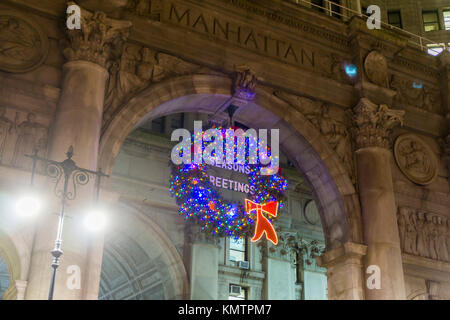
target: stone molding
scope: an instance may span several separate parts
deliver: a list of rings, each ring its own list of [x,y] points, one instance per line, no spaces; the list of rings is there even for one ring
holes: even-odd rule
[[[367,247],[368,246],[351,242],[345,242],[341,247],[325,252],[323,255],[316,258],[317,264],[322,267],[328,268],[337,264],[346,263],[347,260],[350,259],[362,266],[361,258],[367,254]]]
[[[357,151],[362,148],[373,147],[377,147],[389,149],[391,144],[390,137],[393,128],[399,124],[403,124],[403,117],[406,111],[389,109],[387,105],[383,104],[379,105],[372,103],[368,98],[362,98],[359,102],[353,109],[353,120],[354,124],[353,133]]]
[[[76,29],[72,30],[66,29],[69,40],[64,43],[63,54],[68,61],[83,60],[95,63],[107,69],[111,61],[119,59],[122,53],[123,44],[126,40],[129,34],[129,30],[131,26],[131,22],[127,21],[119,20],[108,18],[104,12],[96,12],[92,13],[82,8],[81,9],[81,30]],[[68,5],[76,4],[69,1]]]

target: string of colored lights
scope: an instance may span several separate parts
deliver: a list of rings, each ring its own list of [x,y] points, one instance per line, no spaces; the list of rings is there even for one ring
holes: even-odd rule
[[[209,233],[215,236],[228,236],[237,239],[251,234],[254,230],[256,219],[256,212],[247,213],[242,203],[234,203],[224,200],[210,181],[208,174],[208,165],[183,164],[181,165],[172,165],[170,184],[170,192],[176,199],[179,209],[179,213],[189,220],[201,226],[202,231]],[[279,201],[280,210],[283,206],[284,194],[287,187],[287,181],[281,174],[281,169],[278,173],[271,175],[260,175],[261,163],[247,165],[251,168],[248,175],[249,185],[254,187],[254,194],[247,196],[256,203],[266,203],[272,201]],[[236,139],[234,151],[236,152],[241,143],[247,142]],[[209,143],[203,141],[202,147],[203,151]],[[248,164],[248,149],[246,149],[247,162]],[[266,217],[272,222],[273,217]],[[184,150],[176,150],[182,154]],[[221,129],[225,136],[225,129]],[[268,154],[270,155],[270,148]]]

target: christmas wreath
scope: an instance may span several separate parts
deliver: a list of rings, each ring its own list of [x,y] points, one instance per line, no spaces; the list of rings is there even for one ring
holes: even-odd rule
[[[211,183],[208,173],[208,165],[186,164],[176,165],[172,164],[170,183],[170,192],[179,206],[179,213],[187,219],[201,226],[202,230],[216,236],[225,236],[232,237],[236,239],[250,235],[255,229],[255,224],[257,217],[257,210],[247,212],[243,204],[230,202],[222,198],[215,186]],[[278,209],[282,209],[285,196],[284,194],[287,187],[287,181],[281,174],[281,169],[276,173],[272,175],[261,175],[260,170],[262,164],[248,164],[249,168],[248,181],[250,188],[253,187],[254,193],[246,196],[252,201],[259,204],[264,204],[273,201],[278,202]],[[267,215],[266,217],[271,223],[274,217]],[[203,149],[207,146],[203,143]]]

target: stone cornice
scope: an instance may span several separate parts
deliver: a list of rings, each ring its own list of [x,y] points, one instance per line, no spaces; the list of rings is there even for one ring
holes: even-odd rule
[[[450,274],[450,263],[426,258],[403,253],[402,258],[405,274],[413,276],[423,277],[432,280],[439,281],[443,281],[447,282]]]

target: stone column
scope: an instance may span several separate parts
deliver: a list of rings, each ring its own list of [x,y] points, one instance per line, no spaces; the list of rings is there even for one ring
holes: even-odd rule
[[[444,51],[438,57],[440,69],[440,77],[442,104],[444,108],[446,115],[447,123],[448,123],[447,127],[450,128],[450,52]],[[444,150],[443,159],[447,166],[448,174],[448,180],[450,184],[450,130],[449,130],[446,137],[443,138],[443,148]]]
[[[327,269],[328,289],[328,300],[364,300],[364,290],[365,284],[363,272],[363,263],[362,259],[366,255],[367,247],[363,245],[350,242],[346,242],[343,246],[327,252],[321,256],[316,258],[318,265]]]
[[[69,40],[63,53],[68,61],[63,67],[60,98],[50,135],[48,157],[53,160],[62,161],[69,146],[73,146],[74,152],[73,159],[79,167],[96,170],[106,83],[108,79],[107,67],[111,61],[117,59],[121,53],[121,47],[127,36],[130,22],[109,19],[105,14],[100,12],[93,13],[81,10],[81,30],[67,30]],[[97,297],[102,255],[102,236],[88,237],[82,225],[82,214],[92,202],[95,182],[91,180],[89,185],[78,187],[76,200],[69,202],[66,212],[68,216],[64,222],[62,249],[64,253],[56,277],[54,299],[80,299]],[[40,217],[40,225],[38,226],[32,254],[28,288],[26,294],[26,299],[47,299],[51,273],[51,251],[55,241],[58,218],[53,214],[60,210],[60,200],[49,195],[49,206],[47,212]],[[68,270],[67,266],[75,266]],[[80,277],[79,285],[76,277]],[[54,183],[49,189],[53,189]]]
[[[189,269],[190,277],[190,300],[218,300],[218,277],[219,255],[219,247],[217,243],[218,240],[210,238],[193,226],[190,232],[190,245],[191,245]]]
[[[391,170],[391,155],[389,137],[393,127],[402,122],[404,111],[391,110],[385,105],[377,105],[363,97],[353,110],[354,114],[354,133],[356,146],[358,185],[362,210],[363,227],[365,244],[367,245],[367,254],[365,258],[365,268],[374,265],[379,267],[381,271],[381,289],[370,289],[366,286],[366,299],[405,299],[405,291],[401,252],[396,213],[396,207]]]

